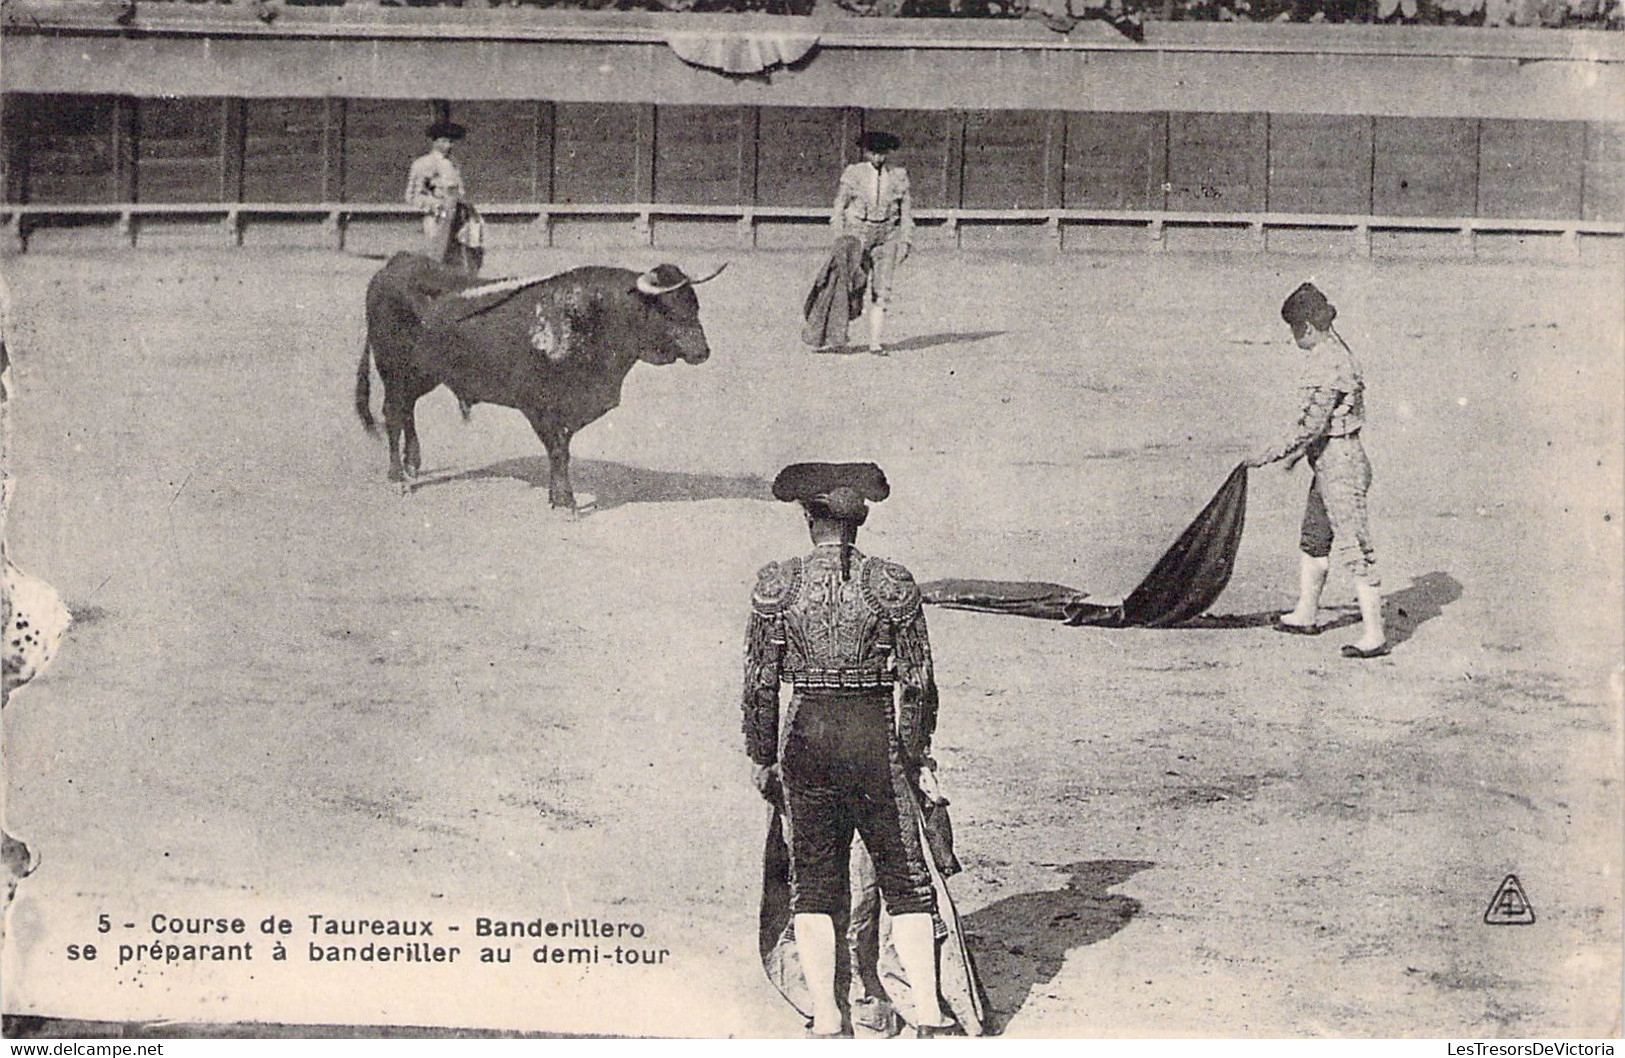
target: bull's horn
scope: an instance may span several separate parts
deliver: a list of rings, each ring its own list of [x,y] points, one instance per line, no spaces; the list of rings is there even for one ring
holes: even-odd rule
[[[690,280],[691,285],[699,285],[715,278],[725,270],[729,262],[724,261],[716,270],[702,278]]]
[[[641,293],[652,296],[659,296],[690,284],[690,280],[685,276],[676,282],[665,285],[659,285],[656,280],[654,270],[639,275],[636,281],[636,289]]]

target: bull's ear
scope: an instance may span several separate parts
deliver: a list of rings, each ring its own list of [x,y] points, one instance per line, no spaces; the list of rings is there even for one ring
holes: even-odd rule
[[[676,265],[663,264],[637,277],[635,287],[638,292],[651,296],[657,296],[670,292],[688,284],[688,278]]]

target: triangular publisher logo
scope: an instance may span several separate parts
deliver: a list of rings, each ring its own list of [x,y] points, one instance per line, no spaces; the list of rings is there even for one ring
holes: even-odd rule
[[[1483,920],[1486,925],[1510,925],[1531,924],[1535,923],[1535,913],[1516,875],[1507,874],[1484,913]]]

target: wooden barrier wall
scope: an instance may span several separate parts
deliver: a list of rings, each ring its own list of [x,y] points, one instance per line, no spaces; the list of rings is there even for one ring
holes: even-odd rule
[[[472,134],[457,150],[476,202],[665,203],[818,207],[828,203],[840,164],[854,159],[853,136],[864,127],[884,127],[901,134],[918,206],[976,209],[1112,208],[1215,212],[1262,211],[1390,216],[1618,220],[1625,216],[1625,126],[1592,122],[1291,114],[1067,113],[1048,111],[904,111],[769,107],[471,101],[450,106]],[[3,131],[8,157],[8,203],[137,202],[400,202],[408,162],[427,147],[421,132],[435,114],[430,104],[370,99],[153,99],[17,94],[8,96]]]

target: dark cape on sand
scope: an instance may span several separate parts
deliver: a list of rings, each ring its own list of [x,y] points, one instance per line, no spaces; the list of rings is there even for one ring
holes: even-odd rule
[[[868,272],[860,240],[853,236],[843,236],[836,240],[829,258],[804,301],[804,326],[800,337],[804,343],[815,348],[838,348],[847,345],[849,323],[862,315]]]
[[[920,585],[924,601],[945,607],[1059,620],[1068,624],[1107,627],[1173,627],[1201,615],[1223,593],[1233,570],[1245,520],[1247,467],[1239,464],[1209,503],[1133,592],[1121,603],[1113,605],[1085,602],[1086,593],[1066,586],[1039,582],[1010,582],[955,579],[933,581]]]
[[[967,1035],[976,1037],[991,1032],[989,1003],[964,940],[958,916],[944,877],[960,870],[952,851],[952,839],[944,805],[934,823],[928,826],[916,802],[915,816],[937,900],[936,925],[939,957],[939,991],[946,1007]],[[759,949],[764,969],[771,983],[797,1011],[810,1020],[812,1008],[794,940],[794,923],[790,908],[790,861],[781,812],[773,809],[763,855],[763,886],[759,924]],[[850,1001],[849,984],[854,974],[879,982],[894,1009],[911,1010],[908,993],[909,984],[891,941],[887,916],[882,911],[875,965],[853,967],[849,942],[849,913],[837,914],[834,926],[837,941],[836,994],[844,1009]]]

